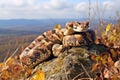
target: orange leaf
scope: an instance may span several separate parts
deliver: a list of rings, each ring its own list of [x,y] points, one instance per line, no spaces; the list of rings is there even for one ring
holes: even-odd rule
[[[61,27],[61,25],[59,24],[57,24],[54,29],[60,29]]]
[[[38,69],[35,74],[34,74],[30,80],[45,80],[44,72]]]
[[[5,63],[7,64],[5,65],[10,65],[14,63],[14,59],[10,57],[10,58],[7,59]]]
[[[112,53],[112,58],[115,59],[118,57],[118,53],[113,49],[110,49],[111,55]]]
[[[115,51],[117,51],[118,55],[120,55],[120,48],[119,48]]]
[[[96,57],[98,57],[94,54],[90,54],[90,58],[91,60],[96,61]]]
[[[0,72],[4,67],[4,63],[0,63]]]
[[[96,70],[98,66],[98,63],[92,65],[92,71],[91,69],[92,72]]]
[[[109,54],[108,60],[108,64],[109,66],[113,66],[114,65],[114,61],[112,59],[110,55]]]
[[[26,74],[26,76],[30,76],[32,73],[33,69],[27,68],[25,68]]]
[[[11,73],[6,70],[3,70],[1,74],[0,73],[0,78],[2,78],[4,80],[9,80],[12,76],[9,74]]]

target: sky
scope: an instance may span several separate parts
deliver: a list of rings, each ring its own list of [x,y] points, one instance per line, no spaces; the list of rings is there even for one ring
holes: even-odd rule
[[[0,0],[0,19],[41,19],[58,18],[89,18],[89,14],[88,16],[89,10],[89,0]],[[91,2],[90,14],[90,18],[118,18],[120,10],[120,0],[90,0]]]

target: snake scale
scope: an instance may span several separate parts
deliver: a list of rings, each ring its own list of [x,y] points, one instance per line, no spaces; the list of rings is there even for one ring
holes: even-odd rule
[[[32,67],[32,68],[39,64],[40,63],[50,58],[51,55],[57,56],[56,50],[57,51],[62,50],[63,48],[71,46],[79,46],[88,45],[94,42],[94,31],[88,30],[89,26],[89,22],[85,21],[81,22],[67,22],[65,26],[65,28],[54,29],[52,30],[47,31],[40,35],[29,45],[24,49],[20,56],[20,61],[21,59],[22,64],[28,67]]]

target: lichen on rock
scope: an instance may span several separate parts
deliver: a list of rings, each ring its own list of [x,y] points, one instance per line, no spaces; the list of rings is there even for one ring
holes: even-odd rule
[[[88,51],[94,49],[94,47],[95,46],[95,47],[98,46],[97,44],[96,46],[94,44],[91,45],[94,45],[93,47],[84,46],[78,47],[71,47],[71,48],[67,50],[67,49],[62,53],[60,53],[58,57],[53,59],[46,62],[44,62],[38,65],[36,68],[42,70],[45,74],[45,80],[71,80],[77,76],[77,75],[82,74],[78,77],[88,77],[88,76],[81,65],[81,63],[89,74],[90,74],[91,67],[89,66],[91,66],[93,62],[89,59],[89,55],[91,52],[92,51]],[[98,47],[102,47],[104,46],[100,46]],[[99,49],[98,50],[99,52]]]

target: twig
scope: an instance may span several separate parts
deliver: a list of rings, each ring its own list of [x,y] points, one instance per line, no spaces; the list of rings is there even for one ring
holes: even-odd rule
[[[84,72],[86,73],[89,78],[91,78],[91,77],[87,71],[82,63],[80,63],[82,68],[83,68]]]
[[[89,18],[89,22],[91,19],[91,11],[90,13],[91,9],[91,0],[89,0],[89,13],[88,11]]]
[[[80,80],[94,80],[91,78],[80,78],[82,79],[77,79]]]
[[[101,15],[99,7],[98,0],[96,2],[97,7],[96,5],[97,9],[98,15],[98,17],[101,24]]]
[[[19,49],[18,47],[14,52],[5,62],[5,65],[7,61],[16,54]]]
[[[67,74],[65,67],[64,68],[65,73],[66,77],[66,80],[69,80]]]
[[[5,55],[4,62],[5,62],[7,58],[10,51],[10,49],[9,49],[6,56]]]
[[[12,57],[16,54],[19,49],[18,47],[10,57]]]
[[[83,72],[79,74],[72,79],[73,80],[74,80],[83,74],[85,73]]]
[[[101,79],[104,80],[103,74],[101,69],[99,69],[101,75]]]

